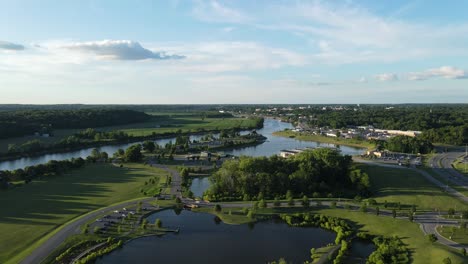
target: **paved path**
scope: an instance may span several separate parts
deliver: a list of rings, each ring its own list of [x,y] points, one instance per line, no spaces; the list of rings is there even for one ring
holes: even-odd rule
[[[170,168],[165,165],[160,164],[150,163],[151,166],[159,168],[164,170],[170,173],[171,175],[171,189],[170,194],[175,196],[176,197],[182,198],[182,194],[181,190],[182,190],[181,182],[181,178],[182,178],[180,174],[177,170]]]
[[[87,222],[96,218],[100,215],[111,212],[115,210],[122,209],[123,207],[136,206],[139,201],[144,201],[144,202],[152,200],[153,198],[140,199],[142,200],[135,201],[124,202],[120,204],[102,208],[78,219],[71,223],[66,225],[60,230],[43,243],[33,251],[30,255],[19,263],[26,264],[34,264],[39,263],[43,260],[70,236],[74,234],[79,234],[81,231],[81,227]]]

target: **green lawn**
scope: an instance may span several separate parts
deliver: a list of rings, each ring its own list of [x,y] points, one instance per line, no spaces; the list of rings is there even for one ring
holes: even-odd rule
[[[363,170],[368,173],[371,184],[371,189],[377,202],[381,203],[386,200],[389,202],[399,202],[406,206],[416,205],[418,210],[435,210],[433,209],[446,210],[449,208],[457,208],[457,210],[468,209],[468,205],[460,201],[454,197],[442,191],[440,188],[428,181],[420,174],[412,170],[407,169],[389,168],[376,166],[360,165]]]
[[[468,164],[465,164],[462,158],[459,158],[452,164],[455,169],[459,171],[459,172],[468,176]]]
[[[315,135],[307,133],[303,133],[284,130],[286,131],[282,131],[274,132],[273,135],[277,136],[288,137],[292,137],[299,140],[308,141],[312,141],[332,144],[339,145],[344,145],[364,148],[371,149],[375,148],[375,145],[369,141],[353,139],[348,139],[328,137],[320,135]]]
[[[165,178],[167,173],[156,168],[152,168],[139,164],[126,164],[124,168],[118,168],[108,164],[94,164],[66,175],[59,176],[49,180],[35,181],[27,185],[10,190],[0,192],[0,202],[2,206],[0,213],[0,249],[0,264],[19,254],[39,239],[56,228],[78,216],[93,210],[126,200],[141,197],[140,189],[144,186],[144,182],[156,176],[164,175]]]
[[[176,117],[172,118],[164,118],[158,123],[149,123],[145,126],[120,129],[122,131],[134,136],[144,136],[151,135],[153,132],[157,134],[177,132],[179,129],[183,132],[196,132],[202,129],[205,130],[217,130],[230,129],[238,127],[243,128],[254,128],[256,123],[255,119],[241,118],[206,118],[203,120],[198,117]],[[156,126],[160,125],[160,127]]]
[[[466,245],[468,245],[468,229],[462,229],[457,227],[453,227],[445,226],[444,227],[440,226],[436,229],[441,235],[453,241]]]
[[[366,231],[372,234],[379,235],[391,236],[395,235],[401,238],[411,251],[412,263],[419,264],[442,263],[442,260],[447,257],[451,257],[452,263],[466,263],[468,258],[464,258],[459,252],[448,247],[436,243],[432,244],[425,237],[418,224],[409,222],[408,220],[403,220],[380,216],[354,211],[349,211],[341,209],[323,209],[318,211],[319,213],[339,217],[354,222],[361,231]]]

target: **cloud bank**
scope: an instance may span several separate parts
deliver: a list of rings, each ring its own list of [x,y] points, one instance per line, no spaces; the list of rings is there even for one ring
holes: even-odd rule
[[[384,74],[379,74],[375,76],[376,79],[380,81],[394,81],[398,80],[398,76],[396,74],[390,73],[382,73]]]
[[[0,49],[9,50],[17,51],[24,50],[25,48],[23,45],[10,42],[4,41],[0,41]]]
[[[439,68],[430,69],[422,72],[413,72],[408,74],[407,77],[408,80],[427,80],[433,78],[459,79],[463,79],[468,78],[468,72],[464,70],[455,67],[449,66],[443,66]]]
[[[78,42],[68,45],[61,46],[64,48],[70,50],[89,53],[93,53],[104,59],[121,60],[143,60],[150,59],[161,60],[180,59],[185,58],[185,56],[179,55],[169,55],[164,52],[155,52],[145,48],[139,43],[134,41],[124,40],[103,40],[105,41],[83,42]]]

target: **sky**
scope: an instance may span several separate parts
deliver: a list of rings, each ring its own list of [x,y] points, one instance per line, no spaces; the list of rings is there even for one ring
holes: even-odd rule
[[[279,103],[319,104],[326,103],[468,103],[468,0],[441,1],[437,0],[339,1],[212,0],[132,1],[104,0],[56,1],[0,0],[0,104],[68,104],[73,103],[96,104],[228,104]]]

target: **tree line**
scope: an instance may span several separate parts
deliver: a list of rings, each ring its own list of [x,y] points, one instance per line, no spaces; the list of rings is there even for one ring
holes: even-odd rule
[[[422,138],[417,137],[401,136],[390,137],[387,141],[379,141],[377,144],[379,148],[383,148],[393,152],[411,153],[416,154],[420,153],[421,154],[425,154],[430,153],[433,149],[433,145],[429,140]]]
[[[237,160],[231,160],[225,161],[219,170],[211,176],[212,185],[204,194],[210,200],[259,200],[276,198],[299,197],[306,195],[310,197],[339,196],[343,197],[368,196],[370,184],[368,175],[351,167],[352,161],[350,155],[343,156],[334,150],[325,148],[307,151],[286,159],[277,156],[265,157],[252,157],[242,156]]]
[[[34,134],[35,132],[46,133],[52,133],[54,129],[98,127],[143,122],[149,120],[151,116],[141,112],[131,110],[119,109],[78,109],[76,110],[29,110],[7,111],[0,111],[0,138],[4,138],[15,137]]]

